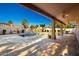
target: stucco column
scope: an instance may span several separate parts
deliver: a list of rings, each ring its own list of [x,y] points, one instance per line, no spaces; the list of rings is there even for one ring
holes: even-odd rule
[[[60,31],[62,37],[63,35],[63,24],[61,22]]]
[[[63,34],[67,33],[66,32],[66,25],[63,25],[64,30]]]
[[[55,30],[55,19],[53,19],[52,22],[52,36],[51,37],[53,38],[50,38],[55,40],[56,39]]]

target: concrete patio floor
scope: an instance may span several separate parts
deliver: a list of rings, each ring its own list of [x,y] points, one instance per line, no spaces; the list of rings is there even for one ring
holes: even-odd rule
[[[69,34],[62,36],[57,36],[57,40],[56,41],[54,40],[48,39],[47,36],[42,36],[28,37],[21,37],[17,35],[13,34],[14,35],[0,35],[0,55],[3,56],[37,56],[44,50],[46,50],[49,45],[56,42],[60,42],[59,41],[67,39],[67,37],[68,37],[72,36],[70,34],[68,35]],[[64,44],[67,43],[66,41]]]

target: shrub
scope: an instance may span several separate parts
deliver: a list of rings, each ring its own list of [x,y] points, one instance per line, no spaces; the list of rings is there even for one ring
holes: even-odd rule
[[[6,34],[6,30],[4,28],[3,30],[3,34]]]

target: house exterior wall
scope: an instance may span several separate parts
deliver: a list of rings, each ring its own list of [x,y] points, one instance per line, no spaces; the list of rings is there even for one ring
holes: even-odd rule
[[[21,33],[23,29],[24,28],[20,25],[17,25],[11,24],[11,26],[7,24],[0,24],[0,34],[3,34],[3,30],[6,30],[6,34],[12,34],[10,33],[14,34],[12,33],[17,33],[17,29],[19,32],[20,33]]]

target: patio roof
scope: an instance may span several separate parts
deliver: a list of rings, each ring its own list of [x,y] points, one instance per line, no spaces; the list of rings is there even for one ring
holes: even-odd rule
[[[73,4],[69,3],[26,3],[22,4],[19,4],[25,7],[30,8],[30,9],[39,13],[48,17],[52,19],[55,19],[59,21],[64,24],[66,24],[70,21],[73,23],[77,22],[75,21],[79,22],[78,20],[79,18],[78,14],[79,16],[79,10],[78,12],[79,8],[79,4],[71,3]]]

